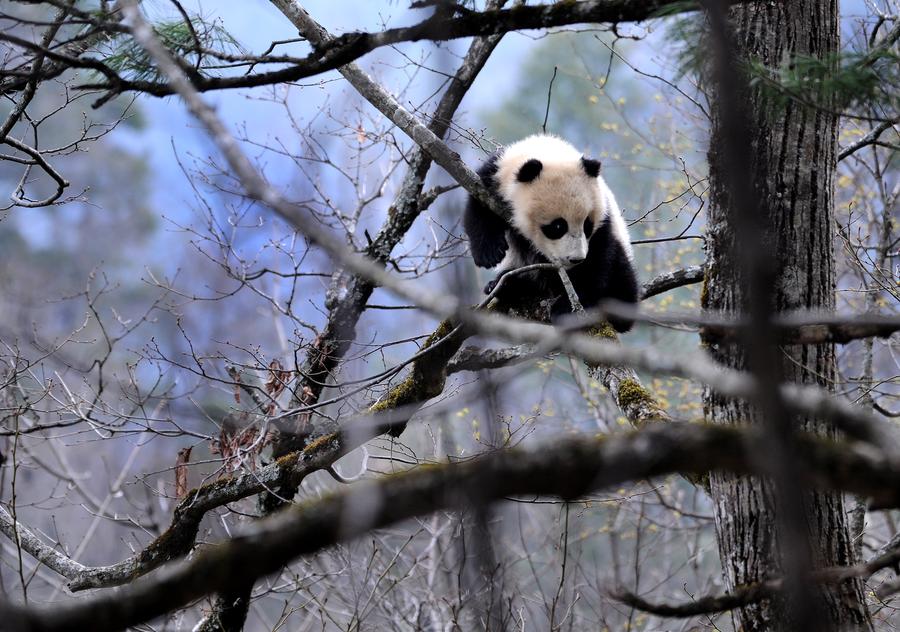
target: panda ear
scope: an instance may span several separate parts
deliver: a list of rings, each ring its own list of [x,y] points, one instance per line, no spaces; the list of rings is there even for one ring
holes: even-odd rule
[[[516,177],[517,181],[521,183],[528,183],[534,181],[541,173],[543,166],[539,160],[535,159],[528,159],[517,172]]]
[[[600,161],[591,158],[581,157],[581,163],[582,167],[587,175],[593,178],[595,178],[599,176],[601,165]]]

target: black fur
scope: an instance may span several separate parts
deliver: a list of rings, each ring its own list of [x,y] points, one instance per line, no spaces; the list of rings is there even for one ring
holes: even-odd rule
[[[499,217],[475,197],[470,195],[464,215],[464,229],[469,239],[471,253],[475,263],[479,267],[490,268],[494,267],[500,263],[508,250],[508,245],[506,240],[507,222]],[[478,173],[486,187],[493,191],[497,191],[498,187],[495,177],[498,168],[497,161],[498,155],[494,154],[479,168]]]
[[[589,241],[588,253],[585,261],[569,269],[568,273],[582,306],[587,309],[595,307],[604,299],[613,299],[628,303],[638,303],[639,291],[636,274],[622,244],[615,239],[610,221],[607,217],[598,227]],[[475,198],[470,195],[464,218],[464,227],[468,236],[474,261],[479,267],[492,268],[501,262],[511,244],[520,254],[523,266],[538,263],[547,263],[547,259],[535,248],[529,240]],[[505,302],[517,303],[522,298],[556,298],[551,309],[552,317],[572,313],[572,309],[557,272],[549,270],[514,275],[505,281],[499,298]],[[478,171],[486,187],[496,192],[499,188],[495,177],[497,170],[497,155],[492,155]],[[610,318],[610,324],[619,332],[627,331],[633,326],[633,321]],[[496,284],[496,278],[484,288],[487,295]]]
[[[589,309],[596,307],[603,299],[613,299],[632,304],[639,302],[639,289],[635,271],[621,243],[614,238],[610,221],[604,220],[589,241],[588,255],[585,261],[567,270],[569,277],[583,307]],[[552,319],[573,312],[557,272],[550,269],[514,275],[505,282],[500,294],[500,300],[509,300],[515,297],[557,298],[550,309]],[[547,263],[547,259],[521,234],[513,229],[509,235],[518,251],[522,254],[522,266],[538,263]],[[610,317],[609,322],[617,332],[625,332],[631,329],[633,321]],[[486,294],[495,286],[496,280],[486,287]]]
[[[543,168],[543,164],[538,159],[529,159],[519,169],[516,175],[516,179],[521,183],[528,183],[534,181],[540,174]]]
[[[606,219],[601,224],[589,241],[588,254],[585,261],[568,270],[569,277],[583,306],[587,309],[597,306],[603,299],[613,299],[627,303],[636,304],[640,299],[637,277],[631,261],[627,257],[624,247],[614,236],[610,220]],[[633,321],[610,317],[609,322],[620,333],[631,329]],[[554,308],[561,302],[565,313],[572,311],[564,291]]]
[[[601,165],[600,161],[590,158],[582,157],[581,160],[582,167],[587,175],[593,178],[595,178],[599,176]]]

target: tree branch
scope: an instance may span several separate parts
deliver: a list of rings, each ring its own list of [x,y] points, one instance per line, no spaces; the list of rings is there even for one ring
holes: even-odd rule
[[[473,346],[464,346],[451,360],[447,366],[447,373],[451,374],[462,371],[476,371],[496,369],[521,363],[533,359],[537,353],[533,345],[516,345],[516,346],[499,349],[486,349]]]
[[[728,594],[703,596],[684,603],[675,604],[655,602],[651,602],[627,590],[616,590],[611,593],[612,597],[634,608],[663,617],[683,618],[706,614],[713,614],[739,608],[784,594],[784,578],[778,578],[755,584],[740,587]],[[804,580],[819,584],[843,582],[853,578],[868,578],[882,569],[896,566],[900,561],[900,549],[895,549],[878,556],[867,562],[847,567],[836,567],[813,570]],[[886,587],[882,586],[877,593],[881,597],[887,596],[881,592]]]
[[[314,52],[284,68],[250,75],[205,77],[198,74],[192,77],[194,88],[201,92],[226,89],[249,88],[296,81],[342,67],[381,47],[422,40],[443,41],[468,37],[487,37],[517,30],[541,29],[579,24],[635,22],[695,9],[680,0],[583,0],[575,2],[563,2],[481,11],[468,11],[451,17],[439,10],[431,17],[411,26],[389,29],[379,32],[352,32],[329,38],[327,42],[318,42],[302,29],[302,33],[314,44]],[[160,97],[175,94],[178,89],[166,82],[115,78],[109,83],[83,85],[83,89],[109,89],[116,92],[137,91]],[[280,9],[296,4],[291,0],[271,0]],[[745,0],[729,0],[730,5]],[[69,62],[85,64],[85,59]]]
[[[86,571],[86,567],[57,551],[46,543],[32,531],[20,523],[15,522],[12,516],[4,507],[0,506],[0,531],[14,542],[18,542],[23,550],[27,552],[38,561],[65,578],[76,576]]]
[[[839,161],[849,157],[864,147],[874,144],[878,142],[882,133],[889,129],[895,129],[900,119],[894,119],[881,122],[866,134],[846,147],[840,150],[838,157]]]
[[[829,343],[844,344],[860,339],[876,337],[888,338],[900,330],[900,316],[888,314],[856,314],[842,315],[802,311],[777,314],[770,319],[776,342],[783,345],[800,345]],[[715,343],[738,342],[751,324],[744,318],[734,318],[724,314],[708,311],[701,314],[672,312],[660,313],[649,313],[629,304],[610,301],[602,304],[598,309],[586,313],[581,320],[584,325],[605,320],[608,314],[650,324],[683,325],[698,328],[704,339]]]
[[[675,357],[657,353],[650,349],[634,349],[583,335],[566,333],[547,326],[468,310],[453,297],[434,295],[398,279],[359,255],[347,252],[345,246],[312,222],[296,207],[289,204],[259,176],[215,115],[198,96],[177,66],[155,42],[152,32],[132,6],[130,11],[135,22],[135,30],[179,88],[192,111],[206,126],[250,195],[270,206],[349,269],[434,313],[474,327],[481,333],[524,343],[540,344],[546,350],[559,350],[598,364],[626,365],[660,374],[668,374],[700,380],[725,396],[756,399],[759,387],[751,376],[718,366],[703,355],[693,354]],[[360,443],[343,441],[344,434],[332,434],[255,473],[222,480],[194,491],[177,507],[171,528],[138,556],[93,575],[91,585],[108,585],[132,572],[153,568],[165,561],[190,550],[199,520],[205,511],[290,480],[301,480],[308,472],[325,467]],[[788,384],[782,387],[787,406],[795,412],[827,418],[853,436],[890,448],[897,445],[892,430],[871,414],[815,387]],[[361,442],[371,437],[362,432]]]
[[[534,345],[519,345],[501,349],[485,349],[472,346],[463,347],[451,360],[447,366],[448,374],[464,371],[475,371],[502,368],[524,362],[535,357],[536,352]],[[704,266],[700,265],[685,268],[661,274],[644,284],[642,291],[642,298],[646,299],[677,288],[701,282],[704,274]]]
[[[845,344],[852,341],[872,337],[888,338],[900,330],[900,317],[887,315],[883,316],[869,315],[802,317],[798,315],[780,315],[772,319],[772,324],[777,340],[782,344],[788,345],[799,344],[805,345],[827,343]],[[709,323],[702,325],[703,337],[719,342],[733,341],[739,339],[744,324]]]
[[[290,560],[414,516],[430,513],[438,509],[472,505],[473,500],[488,502],[516,495],[551,495],[572,500],[592,490],[671,473],[700,475],[715,469],[742,474],[758,473],[758,451],[763,441],[759,433],[748,429],[689,424],[665,424],[622,435],[570,439],[533,451],[514,449],[489,454],[463,463],[415,469],[378,480],[358,483],[347,492],[289,508],[254,524],[244,535],[198,553],[193,559],[179,562],[155,575],[138,580],[114,594],[102,594],[48,611],[8,608],[4,620],[15,623],[17,632],[44,632],[89,629],[95,632],[119,630],[154,618],[213,592],[223,593],[240,583],[276,572]],[[801,434],[798,438],[797,465],[805,485],[846,491],[873,497],[882,506],[900,506],[900,464],[859,447]]]
[[[458,153],[452,150],[431,130],[422,123],[356,65],[351,64],[339,68],[339,72],[357,89],[364,98],[412,139],[433,161],[439,165],[470,193],[487,205],[491,210],[499,215],[503,215],[506,211],[500,203],[482,183],[480,177],[463,162]],[[294,0],[270,0],[313,45],[318,48],[327,46],[335,39]]]
[[[294,408],[317,403],[328,378],[341,361],[355,336],[355,327],[376,285],[367,276],[348,273],[339,269],[333,274],[325,302],[329,311],[325,327],[307,352],[300,380],[291,403]],[[422,191],[432,161],[419,145],[415,145],[407,160],[408,168],[387,219],[366,250],[366,254],[375,262],[383,266],[389,261],[392,250],[404,237],[423,208]],[[440,138],[444,136],[459,105],[499,41],[501,36],[474,39],[456,73],[438,103],[428,129]],[[276,458],[303,447],[304,442],[311,433],[310,412],[277,425],[282,432],[272,450]],[[339,70],[350,84],[367,99],[380,104],[394,101],[392,96],[353,63]],[[276,494],[268,494],[263,503],[267,510],[280,506],[285,498],[293,498],[297,489],[279,488]],[[505,0],[493,0],[488,6],[501,6]],[[334,299],[339,294],[342,300]]]

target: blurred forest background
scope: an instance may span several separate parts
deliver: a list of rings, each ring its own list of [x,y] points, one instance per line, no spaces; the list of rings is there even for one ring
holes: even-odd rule
[[[164,531],[186,490],[233,473],[255,472],[273,462],[277,412],[288,410],[302,360],[321,335],[335,301],[345,300],[332,260],[284,221],[247,196],[240,182],[178,97],[121,94],[94,108],[104,92],[75,88],[100,76],[84,68],[42,83],[12,135],[40,148],[69,185],[51,204],[26,204],[54,194],[55,181],[12,160],[0,161],[0,316],[2,500],[10,515],[67,556],[87,566],[110,566],[139,552]],[[678,602],[724,591],[711,499],[702,486],[675,475],[633,482],[568,501],[534,495],[471,511],[440,511],[301,557],[253,586],[245,630],[734,630],[727,612],[671,620],[637,609],[609,593],[612,585]],[[710,91],[696,67],[695,13],[641,22],[509,32],[502,38],[452,119],[446,141],[472,168],[497,147],[547,127],[598,160],[630,226],[641,281],[703,264],[709,183]],[[314,77],[250,89],[210,91],[203,94],[271,184],[353,248],[364,250],[394,209],[413,143],[332,70]],[[452,372],[441,393],[419,408],[400,437],[377,436],[337,462],[335,475],[323,470],[304,477],[296,502],[307,502],[346,488],[335,478],[372,477],[515,446],[534,447],[563,436],[625,431],[632,426],[596,376],[565,354],[540,355],[500,369]],[[838,161],[835,206],[837,313],[898,313],[898,134],[895,122],[881,140]],[[401,365],[420,349],[440,322],[380,287],[369,296],[344,361],[332,372],[310,423],[324,428],[365,411],[407,378]],[[429,203],[392,254],[389,271],[475,305],[489,276],[472,265],[460,220],[466,194],[443,170],[431,169],[423,189]],[[305,44],[271,2],[141,2],[146,17],[171,29],[167,42],[196,37],[234,59],[194,53],[184,59],[212,68],[277,43],[273,54],[305,56]],[[402,42],[374,51],[356,62],[426,124],[472,40]],[[837,393],[887,416],[900,412],[897,337],[856,340],[838,347]],[[14,537],[1,539],[0,581],[7,600],[45,607],[76,600],[65,579],[24,553]],[[304,7],[332,33],[413,25],[431,12],[394,2],[309,1]],[[900,6],[888,0],[842,0],[840,30],[844,52],[864,54],[876,32],[896,29]],[[695,380],[639,373],[646,388],[669,415],[688,421],[703,418],[703,386]],[[699,348],[698,327],[673,322],[661,327],[638,325],[621,344],[679,355]],[[241,532],[261,512],[253,496],[211,510],[201,521],[197,544],[217,542]],[[898,534],[897,510],[871,512],[847,497],[857,519],[852,543],[866,559]],[[867,136],[897,102],[876,95],[851,101],[838,133],[842,150]],[[43,3],[3,2],[0,11],[2,33],[35,41],[58,9]],[[156,71],[133,40],[112,38],[96,45],[101,60],[134,78],[154,80]],[[650,316],[700,311],[701,284],[695,283],[660,294],[641,304]],[[135,629],[189,630],[216,608],[212,597]],[[870,603],[877,630],[892,630],[899,622],[895,597]],[[472,348],[506,348],[505,343],[477,336]],[[182,17],[176,4],[193,17],[195,32],[184,34]],[[15,95],[0,100],[0,120],[15,108]],[[0,39],[6,65],[15,55],[14,41]]]

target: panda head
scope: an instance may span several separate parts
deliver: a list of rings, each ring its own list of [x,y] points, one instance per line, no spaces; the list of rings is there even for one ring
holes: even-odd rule
[[[573,146],[559,138],[547,135],[535,135],[508,146],[498,158],[496,180],[500,192],[512,208],[511,223],[524,236],[552,263],[568,268],[578,264],[587,257],[589,240],[594,231],[605,218],[602,193],[598,183],[600,162],[585,157]]]

